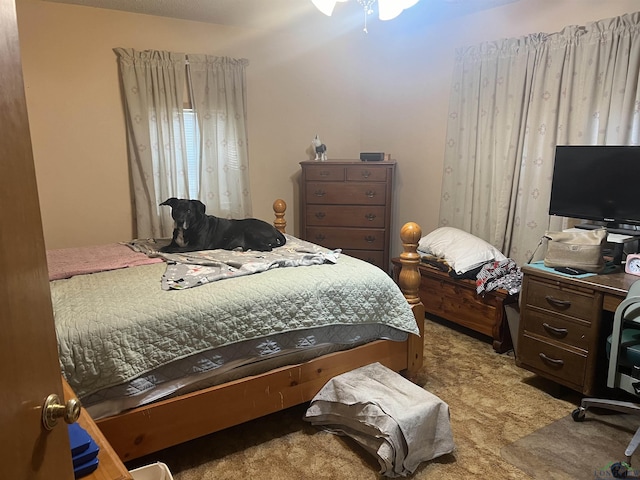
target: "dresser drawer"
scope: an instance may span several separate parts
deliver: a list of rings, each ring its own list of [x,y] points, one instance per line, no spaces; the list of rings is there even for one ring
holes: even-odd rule
[[[339,248],[344,249],[375,250],[382,250],[385,244],[385,231],[381,229],[353,229],[326,227],[307,227],[305,237],[309,241],[333,249]]]
[[[310,165],[305,168],[305,175],[307,180],[314,181],[345,181],[345,167],[340,165],[321,164],[316,165]]]
[[[368,250],[358,250],[344,249],[343,254],[358,258],[367,262],[375,265],[382,269],[386,270],[389,267],[384,265],[384,255],[382,251]]]
[[[554,283],[547,283],[532,279],[528,281],[526,302],[528,306],[537,307],[553,313],[557,313],[577,318],[589,323],[597,319],[600,311],[600,306],[599,299],[594,291],[583,290],[583,291]]]
[[[577,351],[568,350],[525,334],[520,339],[521,343],[518,347],[518,358],[519,362],[531,367],[547,376],[558,379],[575,387],[581,390],[584,383],[587,361],[587,357],[585,353],[580,353]]]
[[[308,205],[306,213],[306,221],[308,226],[345,226],[358,227],[381,228],[385,227],[385,206],[348,206],[326,205]]]
[[[386,201],[386,184],[382,183],[356,183],[308,182],[306,192],[306,200],[308,204],[337,204],[342,205],[346,204],[357,205],[385,205]]]
[[[589,348],[590,330],[590,325],[585,322],[581,322],[575,319],[558,315],[550,315],[546,312],[535,309],[528,306],[523,313],[522,321],[525,334],[541,337],[545,339],[580,348],[586,352]]]
[[[346,172],[347,181],[380,181],[385,182],[387,178],[387,168],[378,168],[365,165],[360,166],[353,166],[347,167]]]

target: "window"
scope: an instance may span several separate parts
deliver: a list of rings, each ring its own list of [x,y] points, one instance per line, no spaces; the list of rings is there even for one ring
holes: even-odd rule
[[[185,108],[183,111],[184,116],[185,136],[187,158],[188,170],[188,187],[189,198],[196,199],[199,197],[200,171],[200,165],[198,151],[199,151],[200,137],[199,130],[195,113],[192,108]]]

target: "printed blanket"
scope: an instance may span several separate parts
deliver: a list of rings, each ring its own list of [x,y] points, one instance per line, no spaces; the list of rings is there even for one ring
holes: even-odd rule
[[[133,241],[127,244],[135,251],[144,253],[151,257],[161,257],[167,261],[167,267],[162,279],[162,290],[186,289],[227,278],[253,274],[276,268],[314,265],[327,263],[335,264],[342,250],[331,250],[286,234],[287,243],[269,252],[235,250],[231,251],[220,249],[181,253],[163,253],[158,250],[166,244],[167,240],[141,239]]]
[[[506,260],[489,262],[483,265],[479,273],[477,274],[476,287],[477,294],[482,296],[487,292],[498,289],[502,289],[507,290],[510,295],[519,293],[521,288],[523,275],[520,269],[513,259],[507,258]]]

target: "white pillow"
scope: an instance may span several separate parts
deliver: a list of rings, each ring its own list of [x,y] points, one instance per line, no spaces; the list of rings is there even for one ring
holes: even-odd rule
[[[459,229],[451,227],[440,227],[420,239],[418,246],[418,250],[424,253],[443,258],[457,274],[462,274],[492,260],[501,261],[507,258],[497,249],[487,242],[471,234]]]

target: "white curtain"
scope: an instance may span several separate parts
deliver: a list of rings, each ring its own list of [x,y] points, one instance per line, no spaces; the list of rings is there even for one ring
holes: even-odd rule
[[[188,195],[187,158],[184,134],[183,95],[185,80],[185,54],[156,51],[136,51],[132,49],[116,48],[114,53],[118,56],[124,102],[127,131],[130,169],[136,225],[135,235],[142,238],[166,237],[171,235],[173,224],[169,209],[159,207],[159,203],[172,196],[183,197]]]
[[[520,38],[491,42],[457,50],[449,114],[439,224],[460,228],[488,241],[521,265],[529,259],[545,230],[561,228],[565,220],[547,215],[555,145],[636,144],[640,142],[640,12],[579,26],[571,26],[555,34],[535,34]]]
[[[171,236],[173,225],[169,209],[158,205],[169,197],[193,198],[189,192],[190,180],[197,185],[197,198],[207,205],[209,213],[230,218],[244,218],[251,215],[251,200],[249,188],[245,68],[248,60],[158,51],[136,51],[132,49],[116,48],[114,53],[118,56],[124,101],[137,237],[146,239]],[[199,143],[193,149],[199,171],[190,170],[184,117],[185,91],[190,96],[196,118]]]
[[[249,61],[245,59],[188,54],[188,73],[192,98],[200,135],[200,176],[198,197],[216,215],[231,218],[245,218],[251,216],[251,198],[249,188],[249,175],[245,68]]]

